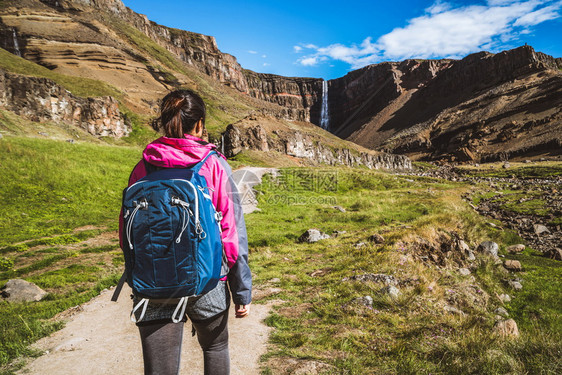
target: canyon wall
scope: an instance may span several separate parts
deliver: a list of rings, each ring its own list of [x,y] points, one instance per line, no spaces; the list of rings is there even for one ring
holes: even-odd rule
[[[27,119],[38,122],[49,121],[62,122],[77,126],[96,136],[109,136],[117,138],[128,135],[130,131],[130,127],[126,122],[118,107],[118,103],[113,97],[87,98],[76,97],[49,79],[24,76],[10,73],[0,70],[0,108],[9,110]]]

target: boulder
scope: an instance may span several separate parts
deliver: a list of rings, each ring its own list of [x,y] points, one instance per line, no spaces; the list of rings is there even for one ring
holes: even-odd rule
[[[525,251],[525,245],[523,244],[517,244],[509,246],[505,249],[510,253],[518,253],[523,251],[524,249]]]
[[[499,334],[500,336],[507,337],[515,338],[519,337],[519,333],[518,328],[516,322],[512,319],[506,319],[508,320],[503,320],[496,322],[493,329],[495,333]]]
[[[374,243],[377,244],[383,244],[385,241],[384,237],[382,235],[378,234],[374,234],[368,237],[368,239],[369,241]]]
[[[317,229],[309,229],[303,233],[299,238],[299,242],[312,243],[325,239],[330,238],[330,236],[324,233]]]
[[[519,261],[515,260],[507,260],[504,262],[504,266],[507,270],[514,271],[521,271],[522,269],[522,267]]]
[[[6,301],[11,302],[28,302],[39,301],[45,297],[48,293],[43,290],[36,285],[30,282],[20,279],[10,279],[1,290],[1,295]]]
[[[477,251],[480,252],[485,253],[483,254],[494,256],[492,257],[497,257],[499,248],[498,244],[494,242],[490,241],[484,241],[478,246]]]

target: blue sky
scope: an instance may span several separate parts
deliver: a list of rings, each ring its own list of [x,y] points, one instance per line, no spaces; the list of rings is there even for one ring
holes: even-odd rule
[[[539,51],[562,58],[562,0],[425,1],[419,0],[371,1],[261,0],[232,1],[220,0],[211,1],[173,0],[123,0],[126,6],[156,22],[168,26],[214,36],[221,51],[235,55],[243,67],[254,71],[289,76],[336,78],[344,75],[351,70],[370,64],[385,61],[399,61],[409,58],[461,58],[471,53],[483,50],[497,52],[527,43]]]

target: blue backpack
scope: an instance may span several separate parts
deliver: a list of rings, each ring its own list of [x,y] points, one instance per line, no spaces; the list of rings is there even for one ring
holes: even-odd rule
[[[221,214],[213,205],[205,178],[198,173],[203,164],[216,151],[212,151],[192,168],[168,168],[156,170],[148,164],[146,176],[123,191],[123,249],[125,261],[125,272],[118,288],[120,289],[125,279],[140,300],[134,307],[130,318],[137,323],[144,317],[149,300],[161,300],[180,299],[171,319],[176,323],[182,320],[189,298],[201,295],[215,288],[219,281],[228,271],[221,236]],[[142,308],[138,321],[133,313]],[[116,290],[113,298],[115,301],[120,290]]]

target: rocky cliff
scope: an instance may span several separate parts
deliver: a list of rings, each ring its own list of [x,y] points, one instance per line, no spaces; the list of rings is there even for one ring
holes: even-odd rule
[[[525,46],[496,54],[481,52],[459,60],[409,60],[371,65],[328,82],[328,111],[331,131],[338,136],[372,149],[404,153],[412,157],[425,159],[486,160],[502,155],[528,155],[543,149],[550,155],[557,155],[560,136],[560,85],[562,61]],[[220,52],[213,37],[170,28],[155,23],[125,7],[120,0],[4,0],[0,5],[0,47],[63,74],[91,78],[111,83],[124,93],[122,101],[132,110],[153,115],[160,97],[171,88],[182,86],[194,88],[203,94],[220,122],[219,129],[253,112],[271,115],[277,118],[320,124],[323,79],[284,77],[253,72],[242,68],[233,56]]]
[[[130,129],[120,111],[116,100],[112,97],[92,98],[80,98],[73,95],[49,79],[24,76],[10,73],[0,70],[0,108],[9,110],[23,117],[37,122],[48,121],[63,122],[83,128],[91,134],[97,136],[108,136],[119,138],[128,134]]]
[[[232,157],[244,150],[254,150],[268,153],[273,151],[293,157],[304,159],[313,164],[319,164],[357,166],[365,166],[372,169],[412,169],[411,160],[404,156],[372,151],[334,137],[330,140],[320,133],[325,132],[310,124],[303,123],[299,124],[284,122],[274,118],[251,116],[228,126],[222,136],[219,145],[222,152],[228,157]]]

